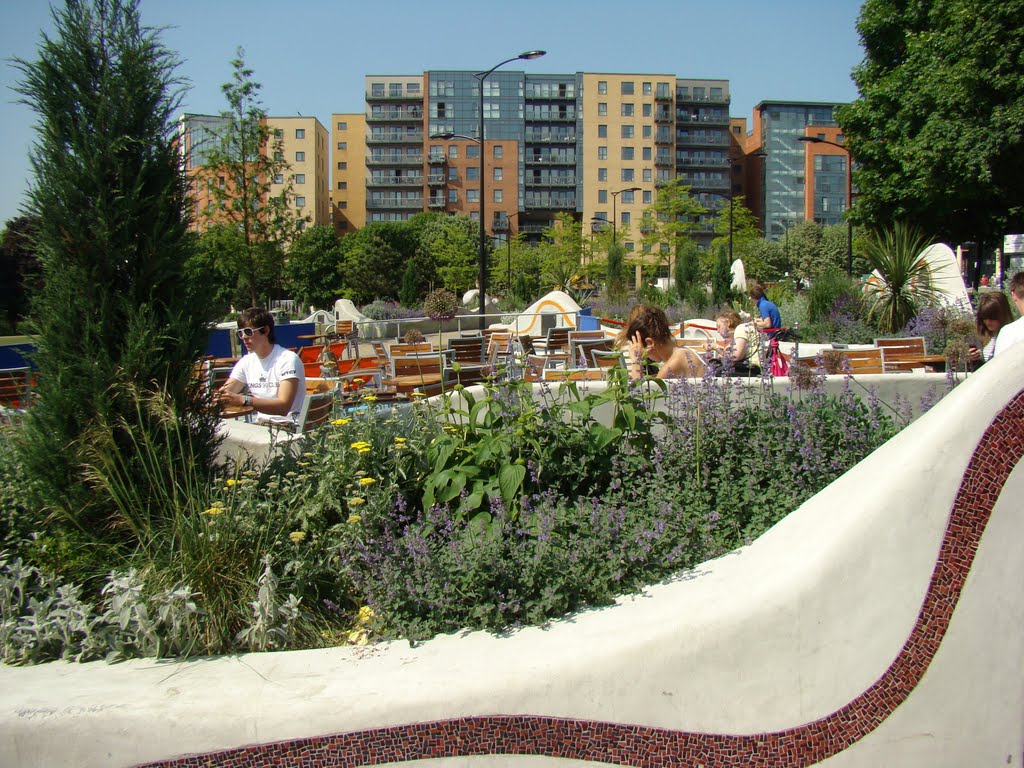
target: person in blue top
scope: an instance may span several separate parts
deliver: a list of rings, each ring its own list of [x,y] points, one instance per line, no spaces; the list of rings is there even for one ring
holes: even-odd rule
[[[781,315],[777,306],[766,298],[762,284],[755,280],[751,280],[748,286],[750,298],[756,303],[760,319],[754,321],[756,326],[760,329],[780,329],[782,325]],[[769,338],[774,338],[778,331],[776,330],[768,333]]]

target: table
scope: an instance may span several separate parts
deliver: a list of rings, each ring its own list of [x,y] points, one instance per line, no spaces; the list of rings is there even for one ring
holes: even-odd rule
[[[885,358],[886,369],[901,372],[911,371],[915,369],[924,368],[931,372],[946,372],[946,359],[945,355],[929,354],[911,354],[907,355],[900,355],[894,358]]]
[[[225,407],[220,410],[220,415],[222,419],[236,419],[246,417],[256,413],[256,409],[252,406],[246,406],[229,406]]]

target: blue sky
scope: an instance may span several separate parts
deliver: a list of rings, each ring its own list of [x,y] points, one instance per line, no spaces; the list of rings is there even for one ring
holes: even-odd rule
[[[524,50],[545,49],[547,56],[508,68],[537,72],[575,72],[662,73],[685,77],[730,79],[733,116],[750,118],[753,106],[764,99],[848,102],[857,96],[849,73],[862,57],[855,25],[860,3],[856,0],[731,0],[727,3],[704,0],[649,0],[631,3],[520,0],[509,4],[480,0],[307,1],[299,5],[281,0],[141,0],[141,13],[146,25],[167,27],[162,40],[184,60],[179,73],[192,83],[183,103],[187,111],[217,114],[225,107],[219,86],[230,78],[229,62],[240,45],[261,89],[263,105],[270,115],[316,115],[329,129],[331,113],[363,111],[363,77],[367,74],[417,74],[429,69],[483,70]],[[18,103],[13,88],[19,77],[9,58],[35,59],[41,31],[53,29],[46,0],[0,0],[0,47],[6,57],[0,64],[0,224],[17,215],[30,180],[27,156],[33,140],[33,112]]]

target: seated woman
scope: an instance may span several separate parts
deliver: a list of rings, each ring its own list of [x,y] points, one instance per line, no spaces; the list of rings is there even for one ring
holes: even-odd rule
[[[306,394],[304,367],[297,355],[275,343],[273,314],[263,308],[249,308],[239,314],[237,335],[249,352],[234,365],[227,382],[218,390],[217,401],[226,406],[251,406],[262,415],[260,421],[288,425],[296,425]]]
[[[752,322],[744,323],[737,312],[733,310],[725,310],[716,317],[716,324],[723,341],[713,345],[709,351],[715,362],[714,366],[717,376],[728,372],[744,375],[760,375],[760,366],[756,357],[757,347],[757,330]]]
[[[983,343],[984,347],[980,349],[975,345],[970,346],[969,359],[976,367],[987,361],[993,356],[997,337],[1002,328],[1012,322],[1012,315],[1009,302],[1002,292],[994,291],[983,294],[979,299],[976,316],[976,324],[979,341]]]
[[[619,338],[626,343],[628,351],[627,367],[631,379],[639,379],[650,372],[646,367],[648,361],[660,364],[656,373],[658,379],[699,377],[703,375],[705,367],[693,350],[676,346],[664,311],[656,307],[644,305],[633,309],[626,328]]]

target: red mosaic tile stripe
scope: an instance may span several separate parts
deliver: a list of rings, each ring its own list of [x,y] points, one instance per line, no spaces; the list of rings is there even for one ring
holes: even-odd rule
[[[933,574],[914,629],[892,664],[870,688],[843,707],[817,721],[778,732],[749,735],[704,734],[633,725],[526,715],[477,716],[260,745],[151,763],[144,768],[185,768],[191,766],[222,766],[226,768],[267,768],[284,765],[300,768],[365,766],[430,758],[498,754],[535,755],[610,763],[641,768],[694,767],[792,768],[812,765],[845,749],[879,726],[917,686],[942,642],[993,507],[1006,480],[1024,453],[1024,390],[999,413],[979,442],[958,488]]]

